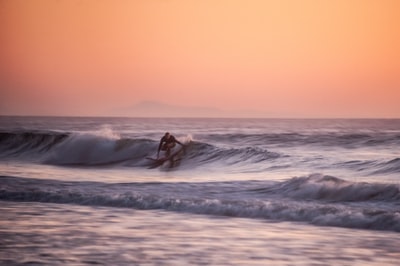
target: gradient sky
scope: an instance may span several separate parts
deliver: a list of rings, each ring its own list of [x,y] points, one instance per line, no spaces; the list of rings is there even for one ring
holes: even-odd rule
[[[214,107],[225,110],[254,110],[264,117],[400,117],[400,1],[394,0],[258,0],[108,0],[0,0],[0,115],[112,115],[114,111],[147,100],[157,101],[173,105]]]

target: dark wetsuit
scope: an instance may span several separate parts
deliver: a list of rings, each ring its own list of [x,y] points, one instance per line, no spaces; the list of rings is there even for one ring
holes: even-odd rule
[[[170,137],[168,139],[164,136],[161,138],[158,150],[166,150],[169,145],[169,148],[171,148],[175,146],[175,144],[177,141],[173,135],[170,135]],[[165,143],[164,145],[162,144]]]
[[[161,138],[160,143],[158,149],[157,158],[158,158],[160,150],[166,151],[166,156],[169,157],[170,155],[171,150],[176,144],[177,143],[183,146],[183,144],[177,140],[176,140],[174,136],[168,133]],[[169,136],[169,138],[166,137]]]

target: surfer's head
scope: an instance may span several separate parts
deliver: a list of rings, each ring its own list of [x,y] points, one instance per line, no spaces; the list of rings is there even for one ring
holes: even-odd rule
[[[167,132],[165,133],[165,137],[169,138],[170,134],[171,133]]]

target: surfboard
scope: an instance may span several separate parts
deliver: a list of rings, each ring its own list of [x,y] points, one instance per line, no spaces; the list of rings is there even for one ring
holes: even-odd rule
[[[154,168],[158,167],[162,165],[167,161],[170,161],[170,167],[174,167],[178,161],[179,162],[182,159],[180,158],[176,159],[174,158],[182,152],[183,152],[185,147],[183,146],[181,146],[181,147],[167,157],[155,158],[150,157],[146,157],[146,159],[150,160],[153,162],[151,166],[148,168]]]
[[[155,163],[158,164],[162,164],[170,158],[162,157],[163,158],[158,158],[146,157],[146,159],[150,160]]]

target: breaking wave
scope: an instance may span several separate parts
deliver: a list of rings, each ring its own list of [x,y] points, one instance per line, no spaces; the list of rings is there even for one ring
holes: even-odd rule
[[[258,192],[270,195],[284,195],[293,199],[306,200],[321,200],[331,202],[348,202],[371,201],[386,201],[388,202],[400,200],[400,186],[393,184],[365,183],[367,182],[350,182],[331,176],[322,176],[318,174],[305,177],[296,177],[289,180],[264,189],[258,189]]]
[[[8,201],[26,201],[97,206],[143,209],[160,209],[171,211],[232,217],[252,218],[285,221],[296,221],[325,226],[334,226],[352,228],[395,231],[400,233],[400,213],[398,209],[398,202],[400,198],[399,185],[349,182],[334,177],[315,174],[310,176],[294,178],[283,182],[252,181],[189,183],[138,183],[110,184],[95,182],[69,182],[50,180],[29,179],[12,177],[0,177],[0,199]]]
[[[69,166],[100,166],[104,167],[111,166],[142,167],[151,164],[145,157],[155,157],[158,144],[158,140],[147,138],[140,138],[120,136],[110,129],[105,128],[97,131],[89,132],[26,131],[0,132],[0,160],[19,160],[45,164]],[[400,137],[382,135],[376,136],[365,134],[344,134],[340,135],[328,134],[309,135],[294,133],[279,134],[214,134],[199,136],[200,140],[192,140],[190,136],[184,137],[181,141],[187,143],[186,152],[182,159],[185,163],[185,167],[190,168],[206,164],[213,165],[217,169],[223,166],[244,166],[247,170],[261,171],[292,167],[295,161],[288,159],[291,155],[275,152],[269,149],[281,149],[277,146],[290,146],[288,150],[299,145],[343,145],[349,148],[359,145],[379,145],[383,143],[388,144],[395,142],[400,142]],[[340,162],[326,163],[322,165],[318,164],[315,157],[311,157],[296,163],[308,164],[314,169],[325,169],[331,167],[350,169],[354,171],[369,175],[377,175],[396,174],[400,173],[400,158],[371,159],[367,160],[355,160]],[[267,166],[266,162],[271,162]]]
[[[10,159],[33,160],[41,163],[59,165],[74,165],[85,166],[108,165],[142,166],[148,163],[144,158],[155,155],[158,145],[158,141],[142,138],[124,138],[107,131],[105,132],[77,133],[41,132],[28,132],[0,133],[0,149],[2,159]],[[186,149],[187,155],[185,158],[189,164],[197,165],[206,163],[219,162],[230,165],[241,163],[258,163],[263,161],[280,157],[278,153],[271,152],[264,149],[254,147],[236,148],[222,148],[204,142],[191,141],[189,135],[183,142],[188,145]]]

